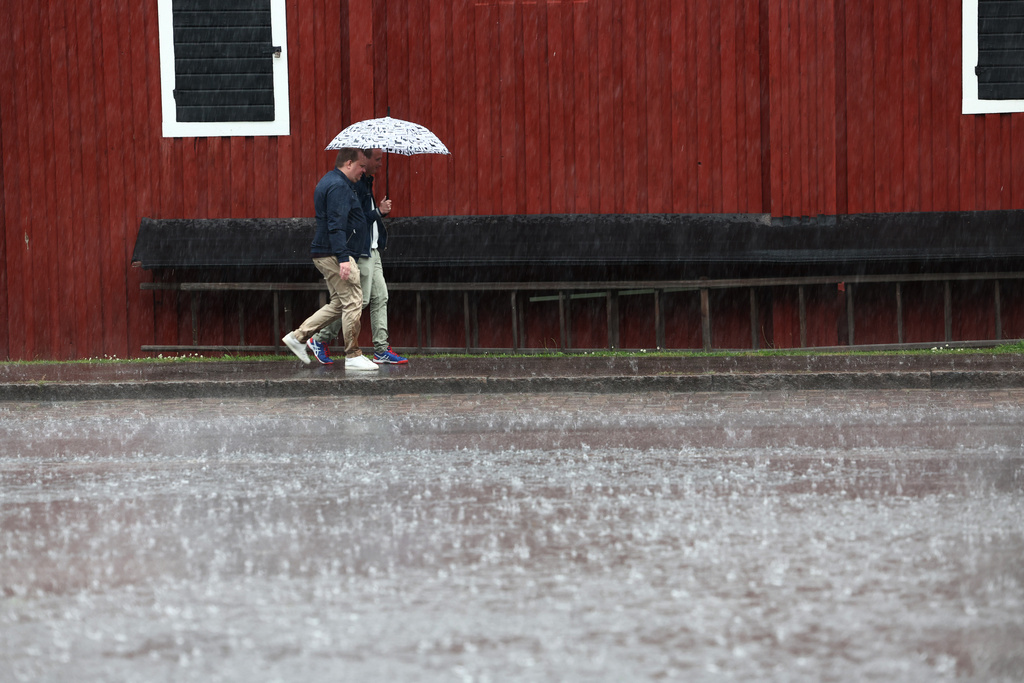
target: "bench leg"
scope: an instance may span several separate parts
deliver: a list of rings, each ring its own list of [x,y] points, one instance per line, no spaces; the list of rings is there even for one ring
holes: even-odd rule
[[[192,346],[198,346],[198,309],[199,303],[198,301],[199,295],[195,293],[190,295],[191,320],[192,330]]]
[[[274,291],[272,296],[273,320],[273,345],[278,352],[282,348],[281,340],[283,336],[280,323],[280,292]]]

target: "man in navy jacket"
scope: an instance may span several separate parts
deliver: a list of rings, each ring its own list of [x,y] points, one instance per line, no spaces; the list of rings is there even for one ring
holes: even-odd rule
[[[362,299],[359,271],[356,261],[366,240],[367,222],[355,191],[355,183],[361,178],[366,166],[365,158],[359,149],[347,148],[339,151],[334,168],[322,177],[315,189],[314,198],[316,217],[316,230],[311,246],[311,257],[316,268],[323,274],[330,296],[330,301],[302,323],[298,329],[285,335],[282,340],[303,363],[310,364],[305,342],[323,327],[340,319],[346,345],[346,370],[376,370],[377,366],[362,355],[358,345]]]
[[[377,364],[405,364],[409,361],[393,352],[389,342],[387,305],[388,292],[379,251],[386,249],[387,233],[383,219],[392,211],[392,201],[385,197],[378,207],[373,196],[374,175],[382,168],[383,149],[364,150],[366,170],[363,176],[354,186],[367,222],[367,228],[358,247],[357,262],[360,272],[363,308],[369,307],[371,328],[374,353],[373,362]],[[325,364],[332,364],[326,346],[338,335],[343,323],[339,320],[325,327],[308,340],[307,346],[318,362]]]

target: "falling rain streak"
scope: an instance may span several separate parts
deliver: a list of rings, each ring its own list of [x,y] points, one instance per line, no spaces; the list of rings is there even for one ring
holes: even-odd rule
[[[1015,680],[1024,673],[1024,392],[1010,391],[600,395],[554,394],[321,398],[313,412],[305,399],[217,400],[0,405],[0,589],[0,674],[10,681],[643,680]]]

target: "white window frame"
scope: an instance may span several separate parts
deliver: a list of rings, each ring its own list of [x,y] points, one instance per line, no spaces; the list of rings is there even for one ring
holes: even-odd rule
[[[1008,113],[1024,112],[1024,100],[982,100],[978,98],[978,82],[975,70],[978,60],[978,0],[962,0],[962,53],[963,87],[962,114]]]
[[[288,56],[285,0],[271,0],[272,41],[274,45],[282,47],[281,56],[273,59],[273,69],[275,106],[275,120],[248,122],[241,121],[223,122],[178,122],[176,116],[176,107],[173,93],[175,82],[172,0],[158,0],[158,7],[163,137],[278,136],[290,135],[290,113],[288,87]]]

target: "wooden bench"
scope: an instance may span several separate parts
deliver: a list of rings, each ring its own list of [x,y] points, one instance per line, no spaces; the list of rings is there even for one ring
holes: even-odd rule
[[[905,345],[903,287],[909,283],[942,283],[945,342],[952,342],[954,315],[951,288],[954,283],[983,282],[991,291],[995,335],[982,343],[1003,341],[1001,283],[1024,280],[1024,212],[882,214],[804,219],[771,219],[765,215],[439,217],[388,221],[393,243],[384,255],[390,291],[415,293],[416,351],[479,351],[477,293],[507,292],[512,346],[488,351],[526,351],[525,302],[558,301],[559,350],[575,349],[571,321],[573,302],[583,298],[604,297],[608,347],[619,348],[619,298],[625,296],[653,297],[652,324],[657,347],[665,348],[664,295],[692,291],[699,295],[701,347],[711,351],[714,316],[709,296],[712,291],[748,290],[752,349],[758,349],[759,289],[791,289],[798,304],[800,347],[807,347],[808,316],[804,291],[810,287],[845,287],[846,343],[857,345],[854,313],[859,285],[891,285],[898,345]],[[141,284],[143,290],[188,292],[191,296],[192,344],[144,345],[141,350],[153,352],[212,351],[284,351],[278,339],[293,322],[291,296],[301,292],[320,292],[321,304],[327,299],[323,281],[304,282],[288,277],[254,280],[244,278],[253,269],[296,270],[314,276],[307,248],[313,232],[313,219],[158,221],[144,219],[136,247],[135,265],[165,273],[177,268],[216,276],[210,279],[162,279]],[[273,321],[273,345],[247,344],[244,326],[248,315],[239,297],[239,343],[234,345],[199,345],[198,296],[210,292],[267,292],[273,295],[270,315]],[[434,347],[429,321],[430,293],[462,294],[464,347]]]

